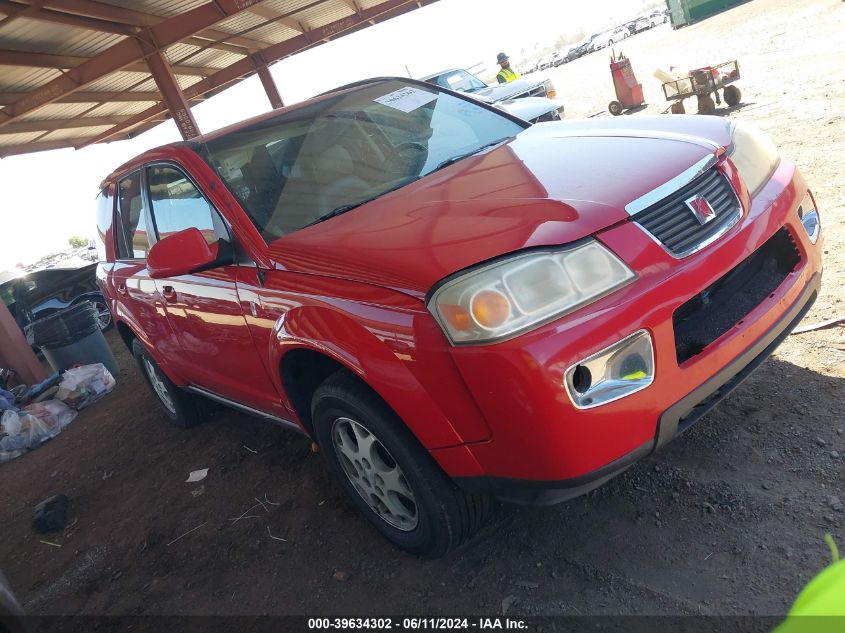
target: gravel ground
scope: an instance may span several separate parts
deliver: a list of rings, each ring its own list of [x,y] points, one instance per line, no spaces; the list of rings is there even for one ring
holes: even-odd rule
[[[439,561],[425,561],[397,552],[354,513],[305,439],[235,412],[223,411],[198,428],[182,432],[168,425],[118,338],[109,335],[123,369],[115,394],[79,416],[65,432],[36,451],[0,467],[0,561],[28,612],[43,614],[497,614],[507,605],[510,614],[784,614],[800,587],[829,561],[823,535],[828,531],[845,546],[843,467],[845,460],[845,330],[841,326],[791,336],[745,384],[679,440],[590,495],[552,508],[501,508],[491,526],[461,550]],[[682,31],[662,26],[624,42],[654,113],[667,109],[652,71],[659,66],[695,67],[738,57],[742,66],[743,105],[718,115],[758,121],[801,166],[819,201],[826,241],[825,290],[804,323],[845,314],[841,282],[845,260],[845,190],[843,186],[845,126],[845,50],[840,42],[845,6],[840,0],[755,0]],[[613,96],[605,51],[552,71],[570,117],[602,113]],[[31,508],[56,491],[71,497],[73,527],[45,538],[31,530]],[[188,471],[208,467],[211,472],[201,484],[184,484]],[[274,503],[256,507],[241,521],[231,521],[256,503],[256,498]]]

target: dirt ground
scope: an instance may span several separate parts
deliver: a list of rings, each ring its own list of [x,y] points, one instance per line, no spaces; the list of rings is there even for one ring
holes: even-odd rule
[[[683,437],[592,494],[552,508],[501,508],[492,524],[465,548],[439,561],[422,560],[397,552],[354,512],[304,438],[227,409],[197,428],[184,432],[169,426],[118,337],[109,335],[122,367],[117,390],[42,448],[0,467],[0,562],[28,612],[40,614],[496,614],[509,604],[509,614],[784,614],[802,585],[830,560],[823,536],[828,531],[845,547],[845,513],[833,497],[845,498],[845,328],[839,326],[793,336],[738,390]],[[805,324],[845,314],[845,183],[845,49],[841,41],[845,4],[839,0],[756,0],[678,32],[665,25],[630,39],[623,45],[645,87],[651,113],[667,108],[652,72],[657,66],[695,67],[738,57],[742,66],[743,105],[719,115],[757,121],[802,168],[820,204],[826,244],[825,289]],[[605,51],[552,71],[571,118],[602,113],[613,96]],[[31,528],[32,506],[59,491],[70,497],[73,526],[63,533],[39,536]],[[201,484],[184,483],[189,471],[208,467],[209,475]]]

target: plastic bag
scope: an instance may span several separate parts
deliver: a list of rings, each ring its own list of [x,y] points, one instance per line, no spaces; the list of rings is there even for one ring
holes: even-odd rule
[[[0,411],[4,411],[10,409],[15,409],[15,395],[11,392],[4,389],[0,388]]]
[[[113,390],[115,385],[115,380],[107,368],[101,362],[69,369],[64,373],[55,397],[74,409],[80,410],[95,402]]]
[[[76,417],[77,413],[58,400],[52,400],[41,403],[29,405],[19,412],[9,410],[4,412],[0,422],[0,463],[8,461],[56,436]]]

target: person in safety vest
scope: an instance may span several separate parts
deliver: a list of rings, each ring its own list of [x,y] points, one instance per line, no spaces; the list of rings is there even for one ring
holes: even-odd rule
[[[501,84],[508,83],[520,78],[521,75],[510,67],[509,57],[504,53],[499,53],[497,57],[497,62],[501,67],[501,69],[497,75],[497,81]]]

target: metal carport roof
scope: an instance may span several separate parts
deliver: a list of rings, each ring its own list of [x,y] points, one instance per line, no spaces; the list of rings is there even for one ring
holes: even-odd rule
[[[0,0],[0,157],[67,147],[81,148],[94,143],[131,138],[172,116],[184,138],[191,138],[199,132],[189,106],[257,72],[275,109],[283,105],[267,65],[322,43],[433,2],[425,0]]]

